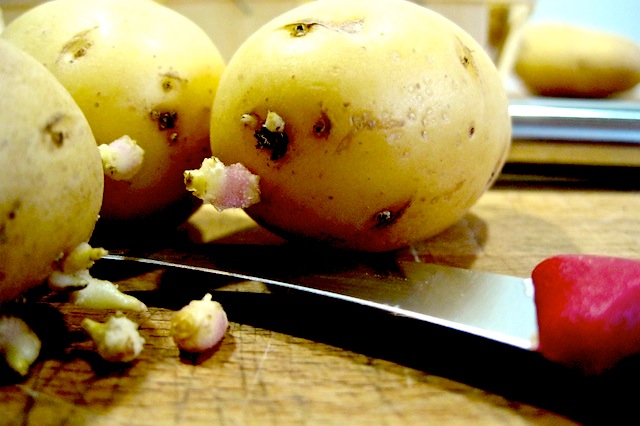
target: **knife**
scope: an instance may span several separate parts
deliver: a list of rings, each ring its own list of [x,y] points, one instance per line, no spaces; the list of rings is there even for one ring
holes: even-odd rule
[[[640,165],[640,101],[613,100],[564,99],[536,97],[523,99],[512,99],[508,108],[512,121],[512,132],[513,142],[509,159],[509,163],[536,164],[554,164],[600,166],[623,166],[628,167]]]
[[[560,255],[545,259],[535,266],[529,279],[429,263],[400,261],[391,254],[367,253],[356,254],[287,246],[232,245],[191,247],[165,249],[160,251],[126,250],[112,252],[103,258],[108,262],[129,262],[248,281],[257,281],[272,286],[353,303],[491,340],[517,348],[539,353],[549,360],[596,375],[613,368],[621,359],[640,353],[640,260],[588,255]]]
[[[367,271],[353,271],[336,273],[284,273],[273,268],[252,272],[247,264],[243,268],[245,272],[226,265],[222,269],[212,260],[198,256],[189,260],[148,254],[143,257],[125,254],[110,253],[100,260],[121,262],[125,261],[231,278],[246,281],[257,281],[265,284],[354,303],[476,335],[527,350],[535,350],[537,343],[537,325],[532,280],[435,264],[402,261],[396,262],[398,268],[393,274]]]

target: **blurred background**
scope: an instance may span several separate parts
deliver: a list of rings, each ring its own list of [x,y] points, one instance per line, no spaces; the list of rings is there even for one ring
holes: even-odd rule
[[[592,27],[614,32],[634,39],[640,42],[640,8],[637,0],[439,0],[413,0],[446,16],[463,27],[490,50],[490,26],[501,20],[510,20],[511,26],[518,26],[526,20],[534,22],[551,20],[588,25]],[[181,12],[204,28],[221,50],[227,60],[244,39],[262,24],[279,14],[309,0],[156,0]],[[4,13],[5,21],[9,22],[25,10],[43,0],[0,0],[0,6]]]
[[[588,25],[594,28],[618,33],[640,42],[640,3],[636,0],[538,0],[532,14],[531,21],[560,20],[571,23]]]
[[[544,22],[560,22],[623,36],[640,43],[640,2],[633,0],[412,0],[442,14],[458,24],[478,40],[496,63],[512,101],[513,133],[514,142],[509,163],[535,164],[537,174],[542,164],[617,166],[640,168],[640,85],[601,99],[589,99],[577,97],[562,99],[546,96],[537,96],[528,90],[513,70],[518,55],[522,30],[526,25]],[[259,27],[274,17],[298,5],[312,0],[157,0],[187,16],[206,31],[219,48],[225,59],[229,60],[241,43]],[[0,0],[5,21],[9,22],[21,13],[42,0]],[[602,175],[598,169],[589,175]],[[636,68],[640,68],[640,60],[635,60]],[[636,55],[638,51],[618,56]],[[581,75],[579,68],[574,75]]]

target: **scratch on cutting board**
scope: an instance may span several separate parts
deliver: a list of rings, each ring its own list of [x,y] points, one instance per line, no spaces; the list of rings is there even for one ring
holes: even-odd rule
[[[270,334],[265,348],[257,367],[252,380],[249,385],[249,391],[254,386],[259,383],[263,368],[264,364],[268,357],[271,350],[271,344],[273,340],[273,336]]]
[[[420,263],[422,262],[422,260],[417,249],[414,245],[411,245],[409,248],[411,256],[412,256],[414,261]]]

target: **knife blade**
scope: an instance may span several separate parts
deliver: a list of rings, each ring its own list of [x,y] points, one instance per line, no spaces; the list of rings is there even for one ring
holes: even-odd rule
[[[385,311],[392,314],[408,317],[478,336],[526,350],[534,351],[537,347],[537,322],[532,279],[516,277],[428,263],[397,261],[393,270],[378,270],[340,265],[330,270],[320,270],[312,273],[302,271],[315,269],[308,265],[298,268],[267,267],[264,262],[247,262],[245,255],[243,265],[235,265],[236,261],[229,262],[233,255],[227,256],[221,261],[219,256],[191,253],[187,256],[167,251],[158,253],[142,253],[138,255],[125,252],[108,254],[100,261],[115,262],[130,262],[263,283],[272,286],[340,300]]]
[[[640,105],[637,101],[569,99],[558,99],[537,97],[525,99],[511,99],[509,107],[509,112],[512,119],[512,132],[513,142],[509,159],[509,163],[608,166],[640,166]]]

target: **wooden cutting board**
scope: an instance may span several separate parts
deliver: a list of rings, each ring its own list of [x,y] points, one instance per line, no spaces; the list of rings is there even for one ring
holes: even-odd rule
[[[146,345],[139,359],[128,365],[111,365],[100,360],[78,325],[84,316],[103,321],[109,312],[77,308],[54,296],[40,306],[53,341],[25,380],[0,378],[0,425],[270,425],[509,424],[567,424],[597,420],[611,420],[637,402],[621,388],[637,384],[639,366],[633,362],[601,378],[585,378],[542,360],[536,355],[432,328],[399,317],[276,291],[256,283],[204,282],[167,275],[167,271],[150,269],[135,271],[114,271],[122,290],[134,292],[150,306],[147,312],[127,315],[139,323]],[[492,272],[527,276],[536,263],[548,256],[560,253],[594,253],[640,258],[640,192],[631,191],[498,186],[487,193],[463,220],[442,234],[392,256],[418,261],[431,261]],[[230,328],[220,346],[199,358],[180,354],[169,336],[170,314],[190,298],[212,290],[229,314]],[[235,242],[259,241],[262,245],[282,243],[262,230],[242,225]],[[198,212],[190,224],[191,236],[217,237],[215,232],[202,233],[196,228],[215,220],[206,212]],[[222,238],[223,243],[233,243],[233,235]]]

